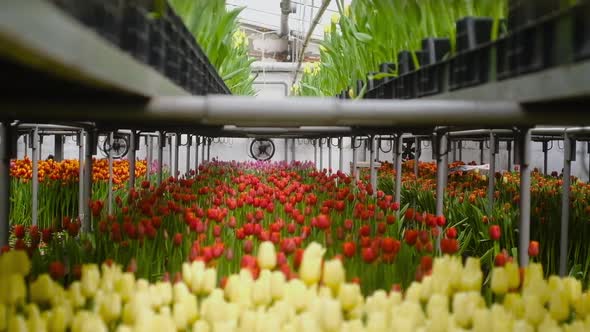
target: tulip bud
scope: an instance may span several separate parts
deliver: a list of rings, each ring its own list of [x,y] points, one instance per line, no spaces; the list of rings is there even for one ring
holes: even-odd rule
[[[528,295],[524,297],[525,318],[531,325],[535,326],[539,324],[543,319],[546,314],[546,311],[544,307],[543,303],[538,296],[532,295]]]
[[[376,311],[374,312],[370,312],[368,315],[367,327],[367,331],[376,332],[383,332],[388,331],[388,325],[386,321],[386,316],[384,312]]]
[[[41,274],[30,286],[31,301],[40,304],[44,304],[49,302],[53,298],[55,293],[54,288],[59,286],[53,284],[54,282],[48,274]]]
[[[337,259],[333,259],[324,263],[323,272],[323,283],[330,287],[336,294],[341,283],[345,282],[345,273],[343,265],[341,260]]]
[[[512,331],[515,332],[535,332],[535,327],[525,320],[516,320],[514,323]]]
[[[320,279],[321,274],[321,270],[322,258],[326,250],[320,246],[317,242],[313,242],[306,248],[304,252],[303,257],[300,268],[300,277],[306,284],[311,285],[317,283]]]
[[[253,297],[252,300],[255,305],[261,306],[265,306],[269,304],[272,300],[271,291],[271,279],[269,270],[263,270],[260,275],[260,276],[254,283],[252,294]]]
[[[186,310],[185,306],[181,303],[174,303],[173,308],[173,319],[177,329],[180,330],[185,330],[189,322],[189,319]]]
[[[48,324],[48,330],[51,332],[62,332],[66,331],[66,329],[69,323],[71,313],[68,313],[63,306],[53,307],[50,316],[47,320]],[[1,325],[0,330],[2,330]]]
[[[447,297],[443,295],[437,294],[433,294],[428,301],[426,309],[429,318],[432,318],[443,313],[448,313],[448,309],[449,301]]]
[[[271,290],[272,298],[273,300],[277,300],[282,299],[284,295],[284,291],[286,283],[286,278],[284,274],[282,272],[278,271],[274,271],[271,276]]]
[[[325,299],[322,300],[321,315],[321,325],[324,331],[339,331],[341,326],[342,320],[342,312],[340,306],[340,304],[337,300]]]
[[[22,275],[15,273],[14,274],[6,275],[0,277],[0,290],[2,290],[3,294],[0,298],[0,303],[3,303],[7,305],[15,305],[24,302],[27,293],[25,283]]]
[[[200,292],[202,294],[208,294],[212,292],[216,287],[217,279],[217,273],[216,269],[210,268],[209,268],[204,271],[204,273],[201,285]]]
[[[82,266],[82,271],[81,286],[82,294],[86,297],[93,297],[97,290],[100,282],[100,273],[97,264],[86,264]]]
[[[10,318],[8,322],[8,331],[15,332],[28,332],[28,328],[25,320],[23,316],[19,315],[17,315]]]
[[[469,257],[466,262],[465,266],[464,271],[461,275],[461,289],[464,291],[479,291],[481,288],[483,278],[483,274],[480,267],[480,260],[477,258]]]
[[[119,293],[123,302],[126,302],[130,300],[135,290],[135,277],[133,273],[126,272],[121,275],[121,277],[116,280],[114,287],[115,291]]]
[[[100,304],[99,312],[104,321],[108,323],[116,320],[120,317],[122,309],[122,305],[121,296],[117,293],[110,293],[105,296]]]
[[[7,325],[8,315],[9,310],[7,306],[5,304],[1,303],[0,304],[0,331],[3,331],[7,329]]]
[[[505,264],[504,268],[506,272],[508,279],[508,285],[509,289],[517,289],[520,285],[520,273],[516,264],[512,262],[509,262]]]
[[[345,283],[340,286],[338,297],[341,304],[342,309],[348,311],[352,310],[359,304],[362,299],[362,297],[359,285],[354,283]]]
[[[0,276],[7,276],[12,274],[16,274],[24,277],[29,274],[31,267],[30,260],[25,251],[21,250],[12,250],[0,255]]]
[[[574,303],[578,301],[578,299],[580,299],[582,295],[582,286],[581,282],[573,277],[567,277],[563,279],[563,285],[568,298],[568,302]]]
[[[512,313],[515,318],[520,319],[524,317],[525,308],[524,307],[524,301],[519,293],[509,293],[505,295],[503,304],[506,309],[507,310]]]
[[[305,297],[307,294],[307,289],[305,285],[301,280],[297,279],[291,279],[287,284],[286,291],[285,296],[286,294],[286,299],[289,304],[294,307],[297,312],[305,308],[307,299]]]
[[[552,318],[557,321],[562,321],[568,318],[570,313],[569,310],[569,305],[566,293],[562,292],[553,293],[550,300],[549,305],[549,311]]]
[[[491,287],[492,291],[496,294],[501,294],[499,295],[505,294],[508,290],[509,286],[508,281],[508,275],[504,267],[496,267],[493,269],[492,276]]]
[[[487,308],[482,309],[475,309],[473,317],[473,332],[492,332],[492,324],[490,312]]]
[[[273,243],[269,241],[264,241],[266,242],[261,243],[258,250],[257,261],[261,269],[267,269],[272,270],[276,266],[277,260],[276,255],[275,248]]]
[[[342,327],[342,332],[361,332],[365,331],[363,324],[363,322],[359,319],[353,319],[355,320],[351,320],[343,322]]]
[[[201,320],[196,320],[198,321],[195,321],[192,327],[192,331],[195,332],[209,332],[210,330],[209,324],[205,321]]]

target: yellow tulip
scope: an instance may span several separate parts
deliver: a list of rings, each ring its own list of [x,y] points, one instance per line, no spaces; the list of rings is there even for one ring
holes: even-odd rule
[[[360,302],[362,297],[360,288],[358,284],[352,283],[345,283],[340,286],[338,297],[341,304],[341,306],[344,310],[349,311],[355,308]]]
[[[217,273],[216,269],[211,268],[207,268],[204,272],[200,290],[200,294],[208,294],[212,292],[216,287],[217,279]]]
[[[15,316],[9,318],[8,325],[8,331],[13,332],[28,332],[28,329],[26,321],[23,316],[19,315],[15,315]]]
[[[340,15],[338,13],[334,13],[331,18],[331,23],[334,24],[338,24],[340,19]]]
[[[55,285],[51,278],[48,274],[41,274],[30,286],[31,301],[39,304],[43,304],[47,303],[54,297],[56,292],[55,288],[60,286]]]
[[[428,301],[426,308],[426,311],[429,318],[433,318],[436,316],[441,315],[441,313],[448,313],[449,300],[446,296],[438,294],[433,294]]]
[[[8,276],[14,274],[16,274],[24,277],[29,274],[31,267],[30,259],[24,250],[12,250],[0,255],[0,276]]]
[[[48,320],[48,330],[51,332],[62,332],[66,331],[66,329],[70,321],[71,317],[71,313],[68,313],[62,305],[58,307],[54,307],[51,312],[50,318]]]
[[[135,277],[133,273],[123,273],[120,278],[117,279],[115,283],[115,289],[120,295],[123,302],[129,301],[134,292],[135,288]]]
[[[308,285],[316,284],[320,280],[321,272],[322,259],[324,254],[326,250],[322,246],[315,242],[312,242],[304,251],[302,260],[299,272],[301,281],[302,280]]]
[[[100,273],[97,265],[93,264],[86,264],[82,266],[81,290],[83,295],[86,297],[93,297],[97,290],[100,282]]]
[[[258,249],[257,262],[261,269],[266,269],[270,270],[274,269],[277,263],[277,259],[275,249],[275,247],[273,243],[269,241],[265,241],[261,243]]]
[[[527,295],[522,299],[524,300],[525,314],[525,318],[531,325],[535,326],[540,324],[546,314],[546,311],[543,304],[538,296],[532,295]]]
[[[76,308],[83,307],[85,304],[86,300],[82,292],[82,287],[80,282],[78,281],[74,281],[70,286],[68,290],[68,294],[71,304]]]
[[[563,292],[559,292],[557,293],[553,293],[550,300],[549,304],[549,308],[550,316],[555,320],[560,322],[565,320],[568,318],[570,313],[568,300],[567,298],[567,294]]]
[[[109,293],[111,294],[106,294],[100,304],[99,308],[99,312],[103,320],[108,323],[116,320],[120,317],[122,309],[122,303],[121,296],[117,293]]]
[[[338,289],[341,283],[345,282],[345,271],[341,260],[337,259],[332,259],[324,263],[323,274],[323,282],[329,287],[337,294]]]
[[[524,301],[521,296],[517,293],[509,293],[505,295],[503,304],[506,309],[513,314],[516,318],[520,319],[524,317],[525,308]]]
[[[274,271],[271,276],[271,291],[272,299],[274,300],[278,300],[283,298],[284,296],[286,281],[286,279],[285,274],[279,271]]]
[[[482,309],[475,309],[473,316],[473,332],[492,332],[492,322],[490,313],[487,308]]]
[[[461,276],[461,289],[464,291],[480,291],[482,283],[483,278],[483,274],[481,270],[480,264],[480,260],[477,258],[469,257],[466,262],[464,270]]]
[[[259,277],[254,283],[252,291],[252,301],[255,305],[260,306],[264,306],[268,305],[272,301],[271,286],[271,273],[267,270],[262,270]]]
[[[7,275],[0,277],[0,289],[3,294],[0,298],[1,302],[7,305],[14,305],[23,303],[26,297],[27,292],[24,280],[22,275],[14,273],[14,274]]]
[[[209,332],[210,330],[209,324],[206,322],[202,320],[199,320],[195,321],[192,327],[192,331],[195,332]]]
[[[491,289],[496,294],[503,295],[508,291],[509,287],[508,274],[504,267],[495,267],[492,272]]]
[[[7,322],[9,315],[9,309],[5,304],[1,303],[0,304],[0,331],[4,331],[7,328],[8,322]],[[11,317],[13,315],[11,314],[10,314]]]
[[[535,327],[525,320],[518,320],[514,323],[512,331],[515,332],[535,332]]]
[[[372,332],[382,332],[389,331],[385,313],[383,312],[377,311],[373,311],[375,312],[371,312],[368,314],[367,329],[365,330]]]
[[[511,314],[505,310],[503,306],[499,304],[494,303],[491,308],[492,331],[496,332],[511,331],[513,324],[513,318]]]

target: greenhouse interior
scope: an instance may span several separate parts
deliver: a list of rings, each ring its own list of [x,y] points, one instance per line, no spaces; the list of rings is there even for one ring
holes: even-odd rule
[[[590,0],[3,0],[0,15],[0,66],[4,84],[0,115],[0,332],[7,331],[424,331],[590,331],[590,37]]]

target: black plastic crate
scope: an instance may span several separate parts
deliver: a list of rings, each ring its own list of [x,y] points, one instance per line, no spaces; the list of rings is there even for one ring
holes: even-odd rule
[[[573,55],[575,60],[590,58],[590,1],[586,0],[571,8],[571,12],[573,17]]]
[[[175,14],[170,10],[169,13],[163,18],[165,30],[165,42],[164,44],[166,57],[165,58],[165,74],[169,79],[178,84],[180,80],[180,60],[181,52],[180,47],[181,27],[177,23],[178,21],[174,19]]]
[[[514,30],[526,25],[533,23],[546,16],[550,15],[555,12],[559,11],[560,7],[560,0],[509,0],[508,5],[508,26],[510,30]]]
[[[450,53],[451,47],[450,40],[445,38],[428,38],[422,40],[422,50],[420,62],[421,66],[417,73],[417,85],[416,96],[419,97],[436,94],[441,92],[443,83],[444,66],[441,62],[442,59]]]
[[[420,61],[421,65],[430,65],[438,62],[442,60],[445,56],[449,54],[451,50],[451,44],[449,39],[445,38],[427,38],[422,40],[422,51]]]
[[[482,17],[465,17],[456,22],[456,51],[459,52],[471,50],[490,41],[491,37],[493,23],[493,19]]]
[[[490,48],[480,47],[483,45],[490,42],[493,22],[492,18],[472,17],[466,17],[456,22],[457,35],[456,36],[456,46],[457,54],[450,59],[449,88],[453,90],[485,83],[489,80]]]
[[[123,24],[121,44],[122,49],[123,49],[131,54],[138,60],[144,63],[149,63],[150,55],[150,21],[148,17],[148,10],[144,7],[132,3],[125,8],[123,19]]]
[[[167,73],[166,72],[166,45],[167,41],[166,32],[166,23],[164,19],[154,19],[150,21],[149,28],[149,50],[148,61],[149,65],[155,69],[163,74]]]

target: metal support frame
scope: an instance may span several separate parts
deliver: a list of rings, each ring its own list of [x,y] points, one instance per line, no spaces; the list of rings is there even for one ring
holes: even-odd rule
[[[340,137],[339,139],[338,137],[339,158],[339,170],[340,172],[344,172],[344,164],[343,160],[344,156],[343,146],[343,142],[344,138]]]
[[[79,188],[78,203],[79,201],[78,208],[78,216],[81,221],[84,220],[84,199],[85,195],[84,193],[85,189],[84,184],[84,158],[85,154],[84,151],[85,143],[84,145],[85,135],[84,130],[80,130],[77,137],[77,143],[79,152],[78,156],[79,166]]]
[[[402,133],[397,133],[397,134],[394,140],[395,148],[394,147],[395,163],[396,174],[395,177],[395,195],[394,199],[397,204],[401,204],[402,170],[402,160],[403,140]],[[399,221],[400,215],[400,208],[396,212],[396,216]]]
[[[359,177],[357,170],[357,156],[356,137],[354,136],[352,137],[351,138],[352,158],[352,176],[353,174],[355,180],[358,181]]]
[[[519,155],[520,173],[520,202],[519,231],[519,264],[521,267],[525,267],[529,264],[528,248],[530,240],[530,219],[531,197],[530,191],[531,183],[530,165],[532,148],[531,150],[531,129],[525,128],[518,133],[519,138],[517,141]]]
[[[174,176],[173,155],[173,136],[169,136],[167,135],[169,158],[169,172],[170,172],[172,176]]]
[[[146,141],[146,159],[147,161],[146,178],[149,182],[150,179],[151,169],[153,162],[153,138],[151,135],[145,137]]]
[[[559,271],[560,276],[564,277],[567,273],[567,261],[569,221],[570,209],[570,198],[571,176],[571,163],[575,160],[576,148],[575,149],[576,139],[567,133],[565,133],[563,137],[564,143],[564,148],[563,152],[564,156],[563,175],[561,210],[560,239]]]
[[[415,178],[418,179],[419,177],[419,161],[421,153],[421,142],[420,138],[416,137],[415,138],[415,144],[414,171]],[[403,147],[403,140],[402,142],[402,149]]]
[[[328,139],[327,143],[328,149],[328,169],[329,173],[332,173],[332,140],[329,136],[327,139]]]
[[[447,134],[442,132],[435,132],[433,138],[432,144],[433,150],[433,157],[435,158],[437,165],[437,170],[436,177],[437,175],[436,196],[436,216],[444,216],[444,198],[448,174],[448,151],[449,147]],[[440,243],[441,237],[440,226],[438,226],[439,231],[439,235],[436,240],[436,250],[440,253]]]
[[[136,180],[135,169],[136,171],[136,152],[138,148],[137,143],[137,135],[138,133],[134,130],[132,130],[130,136],[130,146],[128,154],[129,168],[129,181],[128,185],[130,190],[135,188]]]
[[[201,152],[201,160],[204,165],[206,162],[206,152],[207,138],[203,136],[201,138],[201,143],[202,147]]]
[[[512,171],[512,156],[513,158],[512,151],[512,141],[506,141],[507,146],[507,169],[508,171]]]
[[[380,159],[381,142],[381,138],[379,136],[376,140],[376,146],[377,144],[376,153],[376,157],[375,157],[378,162]]]
[[[187,178],[188,178],[190,171],[190,167],[191,155],[190,148],[192,145],[192,136],[191,134],[187,134],[186,153],[186,160],[185,173]]]
[[[296,161],[296,142],[295,138],[292,138],[291,141],[291,160],[292,162]]]
[[[319,156],[320,154],[319,161],[319,170],[322,171],[323,171],[323,149],[322,138],[318,139],[319,145]]]
[[[284,141],[284,161],[288,163],[289,159],[288,161],[288,139],[285,138]]]
[[[39,183],[38,179],[39,161],[39,146],[40,144],[39,139],[38,128],[34,128],[31,132],[30,146],[32,150],[31,154],[32,156],[32,207],[32,221],[31,219],[32,225],[38,225],[38,199]]]
[[[459,140],[458,142],[457,140],[458,148],[459,161],[462,161],[463,159],[462,155],[463,149],[462,140]]]
[[[479,142],[480,156],[480,165],[483,165],[484,163],[484,142],[483,140]]]
[[[84,177],[84,192],[83,209],[84,211],[82,223],[82,230],[85,232],[91,232],[91,223],[90,202],[92,198],[92,170],[93,162],[92,158],[94,153],[95,143],[95,139],[97,136],[97,132],[94,130],[90,130],[86,132],[85,150],[84,173],[83,179]]]
[[[542,142],[543,160],[543,173],[546,177],[548,173],[548,153],[549,149],[548,146],[549,141],[545,140],[543,141]]]
[[[11,149],[13,137],[11,137],[11,130],[10,124],[6,122],[2,122],[0,125],[0,247],[8,246],[9,235],[10,231],[9,227],[10,221],[9,219],[10,215],[10,167]]]
[[[178,178],[179,174],[179,149],[181,137],[181,134],[175,133],[174,136],[174,167],[172,176],[176,178]]]
[[[207,162],[211,161],[210,160],[210,151],[212,142],[212,138],[209,137],[207,140]]]
[[[108,215],[112,215],[113,211],[113,158],[112,143],[114,139],[114,136],[113,132],[110,132],[107,139],[109,143],[110,151],[108,151],[108,169],[109,173],[108,186],[107,207]]]
[[[54,160],[57,161],[62,161],[64,158],[64,149],[63,151],[64,144],[64,140],[63,142],[64,136],[62,135],[54,135]]]
[[[316,168],[318,167],[317,154],[317,139],[315,139],[312,141],[314,152],[314,167]]]
[[[375,166],[375,153],[376,143],[375,136],[371,135],[369,139],[370,143],[370,159],[369,164],[370,172],[370,183],[372,187],[373,191],[373,194],[375,194],[377,190],[377,176]]]
[[[199,153],[200,137],[199,135],[195,135],[195,174],[197,174],[199,170]]]
[[[495,188],[495,165],[496,155],[498,152],[498,144],[496,135],[492,132],[490,132],[489,141],[489,161],[488,184],[488,215],[492,217],[494,200]]]
[[[166,141],[166,136],[165,132],[160,131],[158,134],[158,146],[157,157],[158,161],[157,168],[157,184],[159,187],[162,183],[163,179],[163,152]]]

